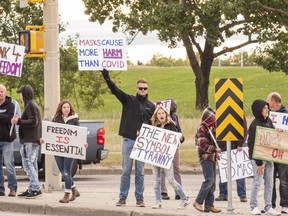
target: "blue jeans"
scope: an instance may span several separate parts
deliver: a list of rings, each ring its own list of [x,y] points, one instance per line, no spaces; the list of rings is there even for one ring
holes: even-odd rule
[[[278,174],[280,183],[279,187],[280,199],[280,206],[283,207],[288,207],[288,165],[284,164],[278,164]]]
[[[16,173],[14,165],[13,143],[14,142],[10,142],[0,141],[0,192],[5,192],[4,181],[3,163],[3,159],[7,170],[8,188],[10,189],[14,189],[16,192],[17,190],[17,184]]]
[[[273,162],[263,162],[265,163],[264,176],[262,175],[258,175],[256,171],[257,170],[257,166],[255,160],[252,159],[251,162],[254,176],[252,185],[250,203],[251,210],[258,206],[258,202],[257,200],[258,196],[258,192],[260,188],[262,183],[262,179],[264,179],[264,199],[265,205],[264,210],[267,211],[272,207],[272,203],[271,202],[272,198],[273,178],[273,171],[274,167],[273,166]]]
[[[29,142],[22,144],[21,145],[20,150],[20,154],[22,157],[22,164],[23,168],[26,173],[26,174],[29,179],[29,183],[28,190],[29,192],[34,191],[39,191],[40,189],[40,184],[38,178],[38,163],[37,165],[39,150],[40,146],[38,143],[34,143]]]
[[[204,182],[203,182],[196,198],[196,202],[202,205],[204,202],[204,207],[207,208],[214,207],[214,195],[216,179],[216,163],[208,160],[203,160],[201,163],[202,170],[204,177]]]
[[[131,152],[134,145],[135,140],[123,137],[122,148],[122,171],[120,187],[120,191],[119,198],[122,199],[127,199],[130,187],[130,180],[133,162],[134,161],[130,157]],[[139,161],[135,160],[135,196],[136,200],[141,199],[143,199],[144,185],[144,163]]]
[[[237,188],[237,193],[240,198],[242,197],[246,197],[246,183],[245,178],[241,178],[243,179],[238,179],[236,180]],[[223,183],[222,184],[220,180],[219,184],[219,188],[220,192],[219,194],[226,197],[228,196],[227,186],[227,182]]]
[[[65,185],[65,190],[63,190],[67,193],[71,193],[72,191],[71,189],[76,186],[75,185],[72,176],[71,171],[74,160],[73,158],[68,158],[59,156],[55,156],[55,159],[58,167],[64,179]]]
[[[166,178],[171,186],[172,186],[179,196],[180,196],[181,200],[185,200],[186,198],[186,196],[180,184],[175,180],[174,176],[173,165],[170,166],[172,167],[168,170],[166,169],[162,169],[165,173]],[[154,185],[154,191],[156,199],[156,203],[161,202],[161,168],[154,165],[152,171],[153,169]]]

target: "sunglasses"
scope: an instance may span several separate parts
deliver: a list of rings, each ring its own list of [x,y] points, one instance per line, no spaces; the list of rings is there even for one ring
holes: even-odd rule
[[[145,87],[136,87],[140,90],[145,90],[145,91],[149,88]]]

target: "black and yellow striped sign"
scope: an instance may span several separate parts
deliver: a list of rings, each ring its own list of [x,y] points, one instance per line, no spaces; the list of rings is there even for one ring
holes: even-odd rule
[[[243,102],[243,80],[240,78],[231,78],[221,79],[219,78],[214,80],[215,88],[216,117],[216,139],[220,141],[233,141],[240,140],[244,138],[244,130],[243,123],[244,119]]]

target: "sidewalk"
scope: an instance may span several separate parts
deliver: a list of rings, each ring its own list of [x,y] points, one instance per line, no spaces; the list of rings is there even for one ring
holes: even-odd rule
[[[16,197],[0,197],[0,210],[7,211],[34,214],[69,216],[93,216],[97,215],[102,216],[148,216],[152,215],[165,216],[171,215],[182,216],[193,215],[197,216],[212,215],[230,215],[231,211],[227,214],[227,210],[228,202],[215,202],[215,207],[222,209],[222,212],[218,214],[208,213],[202,213],[195,210],[191,203],[185,210],[177,210],[180,200],[174,200],[171,186],[167,183],[168,190],[170,191],[171,200],[164,200],[162,203],[162,209],[152,209],[151,207],[155,201],[153,187],[153,176],[148,173],[152,170],[146,169],[145,182],[145,192],[144,196],[146,207],[142,208],[136,207],[134,195],[134,177],[131,178],[131,186],[129,195],[127,202],[126,207],[116,207],[115,205],[118,200],[119,186],[119,180],[120,176],[113,175],[112,171],[104,170],[100,171],[96,171],[86,168],[75,176],[77,187],[82,195],[74,201],[66,204],[59,203],[58,201],[63,195],[63,191],[54,191],[50,192],[43,189],[43,196],[36,199],[23,199]],[[203,179],[202,175],[189,173],[182,176],[182,182],[185,193],[191,198],[192,202],[195,200]],[[250,215],[249,201],[242,204],[237,196],[235,182],[233,182],[232,200],[234,209],[235,210],[231,212],[235,215]],[[27,180],[18,180],[18,192],[25,191],[28,183]],[[252,178],[248,178],[246,182],[247,186],[247,196],[249,199],[252,179]],[[260,190],[259,196],[260,210],[263,206],[263,190]],[[95,173],[95,174],[87,177],[87,173]],[[218,197],[218,185],[215,194]]]

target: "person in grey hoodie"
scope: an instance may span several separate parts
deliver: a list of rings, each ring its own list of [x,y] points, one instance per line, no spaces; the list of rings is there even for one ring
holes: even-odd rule
[[[24,197],[22,198],[32,199],[42,195],[42,194],[38,177],[38,163],[37,165],[39,151],[40,147],[41,131],[42,124],[41,119],[40,110],[36,102],[33,98],[33,88],[29,85],[24,85],[16,92],[20,94],[21,101],[24,102],[24,110],[20,118],[19,116],[15,116],[11,119],[11,123],[19,125],[19,136],[21,145],[20,149],[20,153],[22,158],[22,164],[25,171],[29,180],[29,185],[28,189],[24,192],[18,195],[19,198]]]

